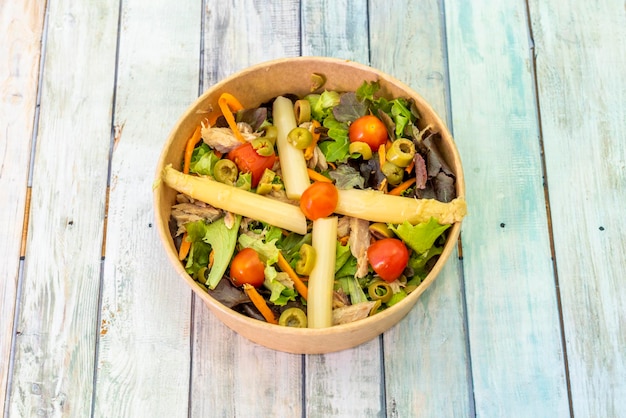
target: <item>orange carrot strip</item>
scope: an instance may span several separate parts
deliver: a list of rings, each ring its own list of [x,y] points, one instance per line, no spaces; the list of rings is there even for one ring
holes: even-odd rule
[[[243,286],[244,291],[246,294],[268,323],[275,324],[279,324],[275,317],[273,313],[262,296],[258,292],[252,285],[246,283]]]
[[[406,173],[411,173],[413,171],[415,164],[415,160],[413,159],[405,169]]]
[[[184,160],[183,173],[188,174],[190,167],[190,163],[194,148],[201,139],[201,126],[198,126],[191,137],[189,139],[186,144],[184,156]]]
[[[416,178],[414,177],[403,182],[387,193],[390,195],[394,195],[399,196],[413,184],[416,182]]]
[[[309,129],[313,137],[312,143],[305,149],[304,154],[305,160],[311,159],[321,134],[317,132],[317,128],[321,127],[320,123],[316,120],[312,120],[311,128]]]
[[[243,137],[237,126],[236,122],[233,116],[233,112],[243,109],[242,105],[239,102],[235,97],[228,93],[222,93],[218,100],[218,105],[221,109],[222,113],[229,125],[235,136],[240,142],[245,143],[246,141]]]
[[[345,246],[348,243],[349,239],[349,235],[346,235],[346,236],[339,238],[339,240],[340,244]]]
[[[307,167],[307,171],[310,179],[314,181],[318,181],[323,182],[332,183],[333,181],[327,177],[319,173],[312,169],[308,168]]]
[[[299,276],[295,272],[287,261],[284,257],[281,252],[279,252],[278,263],[279,268],[284,272],[288,274],[290,278],[294,281],[294,286],[301,296],[306,300],[308,296],[308,288]]]
[[[215,258],[215,250],[212,249],[209,255],[209,260],[208,267],[210,270],[213,266]]]
[[[328,165],[332,167],[334,171],[335,168],[336,170],[336,165],[334,163],[330,162],[328,162]]]
[[[189,253],[191,246],[191,242],[187,240],[187,232],[184,232],[179,250],[178,257],[181,261],[185,259]]]
[[[382,180],[380,185],[379,186],[379,191],[384,191],[382,192],[387,193],[387,185],[388,183],[387,178],[386,178]]]
[[[380,167],[382,170],[382,168],[386,161],[386,148],[385,144],[382,144],[378,149],[378,154]]]

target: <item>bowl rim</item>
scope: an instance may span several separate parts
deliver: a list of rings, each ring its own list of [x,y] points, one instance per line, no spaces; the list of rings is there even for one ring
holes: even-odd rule
[[[364,327],[369,327],[384,322],[384,318],[397,315],[408,305],[410,305],[393,326],[397,325],[413,307],[419,298],[438,276],[454,250],[459,239],[462,220],[453,224],[449,230],[443,252],[429,273],[416,288],[397,304],[373,315],[357,321],[325,328],[304,328],[282,327],[249,317],[225,306],[198,285],[185,270],[177,255],[165,245],[167,241],[173,245],[173,239],[169,231],[158,218],[158,208],[161,190],[161,172],[165,162],[168,148],[174,140],[179,126],[190,117],[197,116],[196,107],[207,99],[216,91],[233,80],[247,73],[262,70],[269,67],[294,62],[323,62],[353,67],[374,74],[379,80],[383,79],[401,89],[410,97],[419,102],[419,107],[426,108],[437,125],[444,129],[440,133],[451,145],[451,153],[454,160],[457,197],[465,199],[465,185],[462,164],[457,146],[449,129],[429,103],[416,91],[398,79],[373,67],[353,61],[337,58],[318,56],[298,56],[300,57],[281,58],[258,63],[235,72],[210,86],[189,105],[173,126],[163,146],[156,166],[155,183],[153,190],[153,208],[161,244],[178,275],[182,277],[196,294],[205,302],[210,309],[229,316],[240,325],[253,326],[263,331],[274,332],[279,327],[283,336],[294,336],[320,337],[353,332]],[[389,328],[385,327],[378,335]]]

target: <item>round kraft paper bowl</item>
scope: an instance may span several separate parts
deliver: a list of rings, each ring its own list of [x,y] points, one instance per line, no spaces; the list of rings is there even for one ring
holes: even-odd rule
[[[390,76],[365,65],[339,59],[319,57],[300,57],[276,60],[256,65],[241,71],[212,86],[189,107],[174,127],[164,147],[157,166],[154,194],[154,205],[156,226],[167,256],[177,272],[182,278],[224,324],[248,339],[269,348],[286,352],[302,354],[327,353],[354,347],[374,338],[400,321],[413,307],[420,296],[435,279],[457,244],[461,223],[456,223],[449,229],[448,238],[443,251],[434,267],[419,287],[396,305],[371,317],[351,323],[323,329],[297,329],[270,324],[244,316],[226,307],[214,299],[206,292],[186,273],[177,253],[168,225],[172,205],[175,200],[176,192],[159,181],[162,169],[168,164],[180,170],[186,142],[200,122],[213,109],[218,109],[217,100],[221,93],[227,92],[237,97],[245,108],[254,107],[277,96],[290,93],[303,96],[309,93],[312,85],[311,77],[314,73],[323,75],[327,81],[321,89],[343,91],[354,91],[365,81],[379,81],[381,88],[379,93],[387,98],[404,97],[413,99],[421,113],[420,128],[430,125],[442,135],[441,151],[449,166],[456,173],[456,188],[458,197],[464,197],[465,191],[463,172],[457,149],[447,128],[424,99],[406,85]]]

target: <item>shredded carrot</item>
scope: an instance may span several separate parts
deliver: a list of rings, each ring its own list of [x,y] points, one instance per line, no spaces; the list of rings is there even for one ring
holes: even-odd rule
[[[403,182],[390,191],[389,191],[388,195],[394,195],[399,196],[412,185],[416,182],[416,179],[417,178],[413,177]]]
[[[275,324],[279,324],[275,317],[273,313],[267,304],[265,300],[252,285],[246,283],[243,286],[244,291],[254,305],[259,311],[263,316],[268,323]]]
[[[215,149],[213,151],[214,155],[218,158],[221,158],[223,154],[221,154],[223,153]]]
[[[220,110],[216,110],[209,114],[208,118],[207,119],[209,126],[213,126],[216,124],[217,120],[222,114]]]
[[[332,183],[333,181],[327,177],[319,173],[312,169],[308,168],[307,167],[307,171],[310,179],[314,181],[318,181],[323,182]]]
[[[340,238],[339,239],[340,244],[345,246],[348,242],[350,236],[348,235],[345,236]]]
[[[391,140],[387,140],[386,145],[386,149],[389,150],[392,146],[393,142]]]
[[[408,174],[412,172],[414,168],[415,164],[415,160],[413,159],[405,169],[406,173]]]
[[[326,163],[335,170],[336,169],[336,165],[334,163],[330,162]]]
[[[238,128],[235,120],[233,116],[233,112],[236,112],[244,108],[240,103],[235,97],[228,93],[222,93],[218,100],[218,105],[221,110],[223,115],[228,123],[235,136],[240,142],[244,143],[246,142]]]
[[[191,242],[187,240],[187,232],[184,232],[179,250],[178,257],[181,261],[185,259],[189,253],[191,246]]]
[[[295,272],[284,257],[281,252],[279,252],[278,261],[278,265],[281,270],[289,275],[289,277],[294,281],[294,286],[301,296],[306,300],[308,296],[308,289],[302,280]]]
[[[209,260],[208,267],[210,270],[213,266],[215,258],[215,250],[212,249],[209,255]]]
[[[190,163],[194,148],[201,139],[201,126],[198,126],[191,137],[187,141],[185,149],[184,158],[183,173],[188,175],[190,167]]]
[[[386,148],[385,144],[382,144],[378,149],[378,154],[380,167],[382,170],[382,168],[386,161]]]
[[[313,157],[314,151],[317,145],[321,133],[317,132],[317,128],[321,127],[320,123],[316,120],[312,120],[311,123],[310,131],[313,137],[312,143],[305,149],[304,154],[305,160],[309,160]]]
[[[387,178],[384,178],[379,186],[379,191],[384,191],[382,192],[387,193],[387,185],[388,183]]]

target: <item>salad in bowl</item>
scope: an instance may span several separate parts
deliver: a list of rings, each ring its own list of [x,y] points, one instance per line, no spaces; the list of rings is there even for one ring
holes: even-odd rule
[[[293,352],[329,352],[353,346],[374,337],[402,318],[434,278],[454,247],[466,209],[460,160],[448,131],[424,100],[397,81],[366,66],[333,59],[311,57],[280,60],[254,67],[213,87],[191,107],[172,134],[159,163],[155,193],[159,231],[175,267],[195,291],[226,324],[250,339],[272,348]]]

